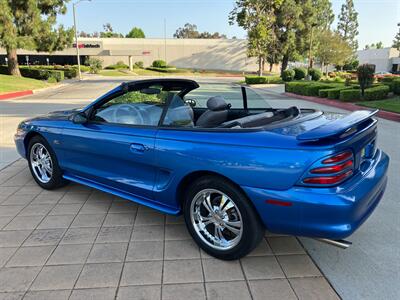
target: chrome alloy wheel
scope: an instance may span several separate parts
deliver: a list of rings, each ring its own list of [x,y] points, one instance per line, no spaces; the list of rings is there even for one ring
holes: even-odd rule
[[[243,232],[243,224],[241,215],[239,210],[235,203],[224,193],[215,189],[204,189],[195,195],[190,208],[190,216],[191,222],[198,236],[210,247],[220,250],[228,250],[234,247],[240,242]]]
[[[42,143],[36,143],[31,147],[30,154],[30,163],[33,171],[36,177],[40,182],[44,183],[48,183],[51,179],[53,171],[53,163],[49,152]]]

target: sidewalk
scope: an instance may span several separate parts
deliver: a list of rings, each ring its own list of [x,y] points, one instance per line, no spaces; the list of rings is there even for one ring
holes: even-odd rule
[[[181,217],[171,217],[122,199],[78,185],[73,184],[56,191],[46,191],[39,188],[33,180],[23,159],[0,171],[0,298],[15,299],[29,298],[40,299],[115,299],[206,299],[268,299],[340,299],[295,237],[273,235],[266,233],[265,238],[257,249],[241,260],[228,262],[217,260],[200,251],[187,232]]]

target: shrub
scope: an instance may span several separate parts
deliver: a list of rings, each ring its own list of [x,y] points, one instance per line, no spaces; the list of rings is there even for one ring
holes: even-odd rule
[[[56,83],[57,81],[58,80],[54,77],[49,77],[51,78],[48,78],[47,82],[50,83]]]
[[[339,86],[335,84],[319,83],[307,81],[298,81],[294,82],[287,82],[285,85],[285,91],[301,95],[312,96],[319,96],[319,91],[321,90],[328,89],[332,89],[337,87]]]
[[[318,93],[318,96],[323,98],[327,98],[328,97],[328,93],[331,89],[332,91],[332,88],[327,88],[329,89],[320,89]]]
[[[265,84],[267,82],[267,78],[264,76],[257,76],[249,75],[251,76],[246,76],[245,79],[246,84]]]
[[[305,78],[307,74],[307,69],[300,67],[298,67],[293,69],[295,73],[294,78],[296,80],[300,80]]]
[[[278,76],[261,76],[249,75],[245,77],[245,80],[246,84],[278,84],[283,82],[281,78]]]
[[[150,70],[165,73],[176,73],[189,72],[186,70],[178,69],[174,68],[158,67],[148,67],[147,70]]]
[[[167,63],[163,60],[155,60],[154,62],[153,60],[152,67],[159,68],[165,68],[167,67]]]
[[[70,67],[66,69],[64,69],[64,73],[65,77],[70,79],[73,78],[77,77],[78,76],[78,72],[77,69],[73,68],[74,67]],[[82,69],[81,70],[82,72]]]
[[[304,81],[302,82],[287,82],[285,85],[285,91],[288,92],[296,94],[305,95],[305,87],[309,85],[310,83],[311,82]]]
[[[86,63],[89,67],[89,72],[93,74],[97,74],[102,68],[102,62],[101,60],[96,58],[90,57],[90,58],[86,60],[85,65]]]
[[[363,64],[358,67],[357,70],[358,81],[360,85],[361,91],[362,96],[364,96],[364,92],[366,88],[367,88],[372,84],[374,79],[375,65],[371,64]]]
[[[81,72],[88,72],[90,71],[90,67],[85,65],[81,65],[80,68],[81,68]],[[72,67],[77,70],[78,68],[78,66],[76,65]]]
[[[307,86],[305,86],[305,95],[308,96],[319,96],[319,90],[325,89],[330,86],[330,85],[322,83],[312,83]]]
[[[370,88],[365,90],[364,95],[364,99],[368,101],[371,100],[379,100],[387,98],[387,96],[390,90],[388,86],[384,85],[380,85],[382,86],[378,86]]]
[[[327,93],[327,98],[330,99],[339,99],[340,93],[343,90],[349,89],[351,87],[336,87],[338,88],[329,89]]]
[[[399,95],[400,95],[400,78],[398,78],[392,81],[392,90],[394,94]]]
[[[347,102],[352,102],[360,100],[361,96],[361,90],[359,89],[343,89],[345,90],[341,90],[340,93],[339,99],[342,101]]]
[[[287,69],[289,70],[284,70],[282,73],[282,80],[286,82],[292,81],[293,80],[295,75],[295,71],[292,69]]]
[[[127,69],[130,67],[127,65],[122,61],[118,61],[116,64],[110,65],[104,68],[107,69]]]
[[[322,75],[322,72],[318,69],[311,68],[310,70],[309,68],[309,74],[311,77],[313,81],[317,81],[321,79]]]
[[[138,68],[144,68],[144,64],[143,61],[137,61],[136,63],[135,61],[135,66]]]

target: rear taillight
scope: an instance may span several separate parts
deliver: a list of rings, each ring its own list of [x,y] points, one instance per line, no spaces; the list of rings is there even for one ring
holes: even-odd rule
[[[351,151],[348,151],[336,154],[323,160],[317,168],[312,168],[309,172],[310,176],[303,179],[303,184],[320,185],[334,185],[340,183],[353,174],[354,159],[353,155]],[[313,175],[319,175],[317,176],[311,176]]]

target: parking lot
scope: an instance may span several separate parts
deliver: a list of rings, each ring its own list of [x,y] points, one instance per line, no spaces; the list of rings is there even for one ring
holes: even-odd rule
[[[335,291],[344,299],[399,299],[400,294],[398,289],[400,252],[399,205],[398,198],[400,183],[398,173],[400,166],[400,143],[399,124],[380,119],[379,130],[379,146],[391,156],[391,163],[388,188],[384,198],[374,214],[350,239],[355,244],[349,249],[344,251],[307,239],[301,239],[301,243],[295,237],[275,236],[267,233],[263,242],[251,255],[239,261],[225,262],[214,259],[201,252],[188,235],[181,218],[166,216],[128,201],[74,184],[53,192],[41,190],[33,181],[24,160],[19,160],[13,144],[12,137],[19,120],[46,112],[83,106],[121,81],[114,81],[92,79],[14,100],[0,101],[0,299],[91,299],[206,299],[339,299]],[[281,86],[271,89],[259,90],[273,107],[288,107],[294,105],[338,111],[331,108],[281,96]]]

